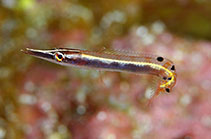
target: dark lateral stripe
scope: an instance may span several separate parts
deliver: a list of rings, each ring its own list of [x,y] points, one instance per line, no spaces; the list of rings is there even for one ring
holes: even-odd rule
[[[80,66],[87,66],[93,68],[98,68],[114,70],[133,72],[141,73],[145,73],[158,74],[158,71],[155,69],[154,69],[148,65],[140,66],[141,65],[129,64],[124,64],[116,62],[108,63],[98,60],[93,60],[77,58],[78,59],[71,59],[73,60],[69,59],[68,62],[68,63]]]
[[[27,53],[34,56],[41,58],[54,59],[54,55],[46,53],[40,52],[35,51],[27,50]]]

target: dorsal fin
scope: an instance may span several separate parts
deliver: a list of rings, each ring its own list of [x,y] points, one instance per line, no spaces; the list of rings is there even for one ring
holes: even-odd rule
[[[125,56],[127,57],[127,56],[142,57],[148,57],[146,56],[150,57],[153,57],[157,55],[153,55],[149,53],[145,53],[134,51],[129,50],[117,49],[112,49],[104,47],[102,47],[104,48],[96,52],[106,53],[104,54],[122,55]]]

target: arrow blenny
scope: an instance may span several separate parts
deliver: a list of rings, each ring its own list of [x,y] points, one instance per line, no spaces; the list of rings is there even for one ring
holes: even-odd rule
[[[158,86],[155,93],[157,95],[161,92],[165,92],[169,93],[174,86],[176,82],[176,74],[175,65],[169,60],[160,56],[153,55],[139,54],[132,55],[122,54],[117,53],[117,54],[112,53],[98,52],[94,52],[85,50],[66,48],[59,48],[47,50],[42,50],[26,48],[25,50],[21,50],[25,53],[42,59],[62,65],[68,66],[72,66],[84,68],[89,68],[108,71],[129,72],[129,73],[142,74],[151,74],[159,77],[159,81]]]

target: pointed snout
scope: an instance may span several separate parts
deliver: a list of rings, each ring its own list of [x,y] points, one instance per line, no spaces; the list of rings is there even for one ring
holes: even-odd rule
[[[49,60],[54,59],[54,57],[53,53],[52,53],[48,50],[42,50],[27,48],[23,49],[20,51],[26,54],[40,58]]]

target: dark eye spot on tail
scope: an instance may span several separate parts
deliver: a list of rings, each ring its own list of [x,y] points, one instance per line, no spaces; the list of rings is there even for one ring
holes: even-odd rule
[[[163,57],[157,57],[157,61],[161,62],[165,59]]]
[[[167,90],[165,91],[169,93],[170,91],[170,89],[169,88],[164,89]]]
[[[173,65],[171,68],[171,70],[175,70],[175,66]]]
[[[166,80],[167,78],[168,77],[163,77],[163,80]]]

